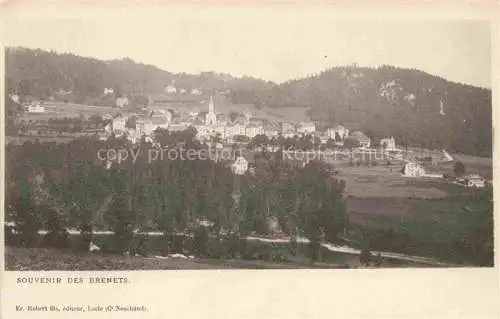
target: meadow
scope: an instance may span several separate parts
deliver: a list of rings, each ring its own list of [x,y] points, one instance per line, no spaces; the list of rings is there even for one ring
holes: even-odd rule
[[[363,247],[369,247],[375,250],[388,251],[432,257],[453,263],[471,265],[492,265],[492,260],[493,230],[493,205],[491,199],[482,196],[489,190],[478,190],[476,195],[472,195],[470,190],[454,185],[446,185],[434,182],[429,182],[428,188],[421,184],[424,189],[435,189],[448,195],[444,197],[425,198],[393,197],[357,197],[351,196],[346,199],[350,224],[350,228],[346,235],[352,246]]]

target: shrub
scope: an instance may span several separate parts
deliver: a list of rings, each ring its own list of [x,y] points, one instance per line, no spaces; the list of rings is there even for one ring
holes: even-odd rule
[[[320,245],[319,239],[312,238],[308,244],[309,257],[311,262],[312,263],[318,260],[321,246]]]
[[[41,244],[42,247],[48,247],[61,249],[65,249],[70,247],[69,234],[67,230],[63,228],[59,217],[56,211],[53,210],[48,212],[47,224],[46,227],[48,231],[43,240]]]
[[[184,234],[180,234],[174,233],[171,238],[172,238],[171,243],[171,252],[174,253],[182,253],[184,252],[185,236]]]
[[[207,254],[207,245],[209,237],[208,230],[204,227],[200,227],[195,230],[194,235],[193,249],[195,254],[199,256],[206,256]]]
[[[297,255],[298,245],[297,241],[295,237],[293,237],[290,241],[289,247],[289,251],[292,256],[296,256]]]
[[[77,247],[77,250],[84,251],[88,251],[91,243],[93,239],[92,228],[89,224],[83,224],[80,229],[81,237],[79,240]]]
[[[370,250],[366,249],[365,249],[361,252],[360,257],[360,263],[365,266],[370,264],[372,260],[372,256]]]
[[[44,237],[44,238],[41,244],[42,247],[47,247],[61,249],[66,249],[70,247],[69,236],[69,232],[65,229],[57,229],[55,230],[49,231]]]
[[[466,169],[465,165],[461,162],[456,162],[454,165],[453,170],[456,176],[461,176],[465,173]]]
[[[20,244],[19,237],[16,233],[16,229],[14,226],[4,225],[4,227],[5,241],[6,245],[15,246],[19,246]]]

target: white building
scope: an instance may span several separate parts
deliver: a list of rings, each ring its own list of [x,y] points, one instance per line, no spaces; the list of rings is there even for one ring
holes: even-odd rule
[[[355,131],[348,137],[351,137],[357,140],[358,140],[359,143],[361,147],[365,148],[369,148],[371,144],[371,141],[369,137],[368,137],[363,133],[359,131]]]
[[[104,88],[104,95],[113,94],[114,94],[114,90],[111,88]]]
[[[391,138],[385,138],[380,140],[380,147],[386,150],[392,150],[396,149],[396,145],[394,137],[389,137]]]
[[[126,130],[126,128],[127,118],[122,116],[117,116],[117,117],[113,119],[112,126],[113,131],[118,132],[122,132]]]
[[[243,175],[247,172],[248,168],[248,162],[244,157],[240,156],[235,161],[231,166],[232,172],[237,175]]]
[[[310,134],[315,132],[316,130],[315,124],[312,122],[301,122],[298,127],[297,130],[298,133],[305,134]]]
[[[296,126],[291,123],[290,123],[284,122],[286,123],[282,123],[281,126],[282,132],[283,134],[287,132],[295,132],[296,128],[294,127]]]
[[[212,130],[212,129],[204,125],[198,125],[197,127],[196,125],[197,136],[196,136],[199,140],[203,140],[208,138],[211,136]]]
[[[167,85],[165,88],[165,92],[169,94],[172,94],[177,93],[177,90],[175,86],[171,85]]]
[[[338,125],[333,128],[328,128],[327,130],[327,134],[328,138],[335,140],[337,135],[340,139],[342,141],[349,136],[349,130],[345,127],[341,125]]]
[[[116,106],[121,108],[125,106],[129,105],[129,99],[126,97],[121,97],[116,99]]]
[[[294,138],[296,136],[296,132],[293,130],[287,130],[289,131],[284,131],[282,134],[283,137],[286,138]]]
[[[486,186],[486,180],[482,177],[476,174],[470,174],[461,178],[460,180],[466,187],[470,187],[483,188]]]
[[[278,137],[279,133],[279,131],[275,129],[266,129],[264,134],[269,138]]]
[[[136,133],[137,131],[140,136],[146,135],[144,136],[151,136],[154,131],[157,127],[151,120],[142,119],[138,119],[136,122]]]
[[[26,111],[29,113],[44,113],[45,111],[45,107],[39,104],[32,104],[28,106],[27,105]]]
[[[226,134],[224,134],[228,137],[233,137],[237,135],[245,135],[246,133],[246,126],[242,124],[238,123],[237,124],[231,125],[226,127]]]
[[[412,177],[422,177],[426,175],[425,170],[419,163],[413,162],[408,162],[404,167],[404,171],[403,175],[405,176]]]
[[[107,134],[111,134],[113,130],[113,128],[112,123],[108,123],[104,128],[104,132]]]
[[[264,128],[262,125],[251,123],[250,125],[246,127],[245,134],[247,136],[250,138],[252,138],[258,135],[264,134]]]

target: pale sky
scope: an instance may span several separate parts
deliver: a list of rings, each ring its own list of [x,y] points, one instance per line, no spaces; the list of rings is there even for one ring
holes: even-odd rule
[[[129,57],[138,62],[150,64],[171,72],[198,73],[202,71],[211,71],[229,73],[236,76],[247,75],[276,82],[280,82],[318,73],[327,68],[356,63],[361,66],[376,66],[387,64],[408,68],[416,68],[454,81],[491,88],[490,31],[488,22],[458,20],[452,21],[421,19],[360,19],[352,15],[348,18],[341,17],[332,10],[322,9],[300,10],[285,6],[272,9],[260,7],[243,8],[231,7],[176,6],[167,8],[156,7],[115,10],[68,10],[64,12],[46,12],[42,14],[31,12],[13,12],[7,20],[3,43],[8,46],[20,46],[65,52],[101,59]]]

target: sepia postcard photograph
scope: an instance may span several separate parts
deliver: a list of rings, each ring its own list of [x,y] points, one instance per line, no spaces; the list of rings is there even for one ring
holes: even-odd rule
[[[370,13],[350,19],[320,7],[301,10],[292,6],[262,7],[164,6],[123,10],[118,7],[84,13],[72,8],[59,15],[13,7],[3,17],[5,28],[2,40],[4,133],[3,220],[5,273],[16,273],[17,285],[61,284],[53,270],[80,273],[175,270],[181,277],[190,270],[299,270],[393,269],[493,269],[495,265],[493,198],[493,35],[492,22],[487,19],[376,19]],[[127,284],[127,276],[91,277],[90,284]],[[58,305],[29,307],[31,312],[61,311]],[[106,311],[97,307],[73,305],[64,311]],[[118,312],[146,311],[145,306],[125,307]],[[16,315],[27,314],[25,306],[16,306]]]

